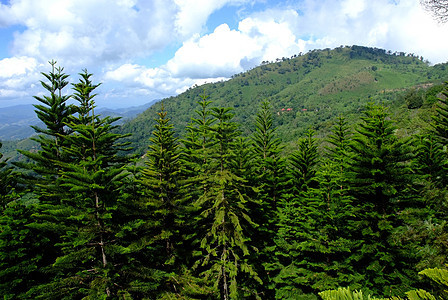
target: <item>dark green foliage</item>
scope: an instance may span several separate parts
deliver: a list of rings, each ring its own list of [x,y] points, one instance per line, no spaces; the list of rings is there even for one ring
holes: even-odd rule
[[[406,188],[411,179],[408,164],[413,155],[407,141],[399,140],[394,134],[394,129],[384,106],[370,105],[362,118],[363,122],[359,124],[351,146],[353,153],[350,162],[350,191],[354,198],[354,203],[358,231],[355,237],[359,243],[353,257],[369,285],[363,285],[372,289],[376,292],[381,293],[395,294],[405,292],[397,290],[404,276],[400,259],[393,251],[394,247],[391,235],[393,228],[399,225],[397,217],[401,209],[401,203],[407,203],[412,195],[411,191]]]
[[[55,162],[64,160],[61,149],[65,144],[65,137],[70,133],[70,129],[66,125],[70,117],[75,111],[72,105],[66,104],[71,96],[63,95],[63,89],[68,85],[68,75],[63,73],[63,68],[56,66],[56,61],[51,61],[52,71],[48,73],[41,73],[48,81],[48,83],[41,81],[41,85],[49,92],[49,95],[41,97],[35,96],[34,98],[42,104],[35,104],[36,114],[46,127],[42,128],[35,126],[30,126],[40,135],[32,139],[40,144],[41,150],[37,153],[22,151],[18,151],[22,154],[28,157],[34,161],[34,165],[22,165],[22,167],[26,167],[43,176],[56,176],[59,169]]]
[[[160,286],[157,293],[175,294],[185,292],[185,288],[180,282],[184,280],[183,284],[192,284],[193,278],[188,279],[184,274],[180,274],[184,252],[182,243],[186,209],[185,202],[186,197],[182,188],[182,163],[180,159],[180,150],[177,140],[174,136],[173,127],[162,104],[161,110],[158,114],[155,127],[147,155],[146,167],[142,169],[140,179],[144,188],[143,200],[146,206],[147,216],[145,222],[146,232],[141,233],[148,241],[148,248],[151,258],[154,262],[152,268],[158,270]],[[174,273],[178,274],[177,279],[173,281]]]
[[[328,163],[317,169],[317,149],[315,145],[315,140],[312,136],[313,132],[309,131],[307,136],[299,142],[299,149],[293,153],[294,160],[292,162],[293,168],[290,175],[299,177],[292,182],[299,182],[299,188],[290,189],[295,192],[284,196],[279,212],[279,228],[276,240],[276,254],[278,258],[277,275],[274,279],[277,298],[288,298],[305,299],[311,295],[323,290],[356,281],[353,268],[348,263],[348,258],[354,243],[350,238],[353,227],[350,220],[353,212],[351,201],[346,188],[341,188],[341,181],[338,168]]]
[[[290,162],[291,168],[290,172],[292,176],[292,181],[293,189],[295,189],[296,193],[306,192],[310,188],[318,186],[315,180],[316,172],[316,166],[318,158],[317,145],[315,140],[313,137],[315,131],[309,130],[308,131],[305,138],[300,140],[298,146],[298,150],[292,153],[290,157]]]
[[[60,211],[65,209],[61,204],[61,195],[65,190],[58,182],[63,162],[68,162],[63,149],[67,145],[66,140],[71,131],[66,125],[74,111],[73,106],[66,104],[70,96],[63,95],[63,90],[68,83],[67,75],[63,73],[63,68],[55,66],[56,62],[51,61],[52,70],[49,74],[41,73],[49,82],[40,81],[42,85],[50,95],[34,98],[42,103],[35,106],[38,117],[46,127],[42,128],[36,126],[32,128],[39,134],[34,140],[38,143],[40,148],[37,152],[27,151],[18,151],[27,158],[28,162],[20,161],[15,164],[24,170],[23,185],[32,191],[28,194],[35,198],[37,203],[32,212],[25,210],[20,224],[23,228],[15,227],[18,232],[10,232],[11,235],[20,236],[27,232],[34,232],[34,236],[31,241],[37,238],[43,243],[38,248],[30,247],[13,263],[19,265],[28,261],[39,262],[39,266],[35,271],[34,277],[39,279],[35,286],[29,286],[29,294],[34,296],[33,292],[53,279],[45,274],[51,269],[51,265],[59,254],[56,245],[62,241],[61,235],[65,232],[65,226],[60,223],[57,216],[49,214],[49,211]],[[19,209],[23,208],[19,205],[14,205]],[[25,259],[22,263],[19,258]],[[8,216],[5,216],[8,223]],[[25,288],[22,292],[27,292]]]
[[[46,266],[46,256],[41,255],[48,247],[48,239],[38,231],[27,226],[32,222],[32,214],[36,212],[35,205],[31,195],[9,202],[3,210],[0,216],[0,294],[6,299],[13,299],[30,298],[26,296],[27,291],[36,285],[45,282],[40,269]]]
[[[439,98],[439,102],[437,106],[437,114],[433,118],[434,121],[433,125],[434,133],[436,137],[442,145],[448,145],[448,83],[446,83],[444,92],[442,92],[443,98]]]
[[[6,205],[12,200],[13,194],[14,189],[17,183],[14,175],[12,166],[8,165],[8,159],[4,159],[2,153],[0,153],[0,211],[6,208]],[[2,146],[2,144],[0,141],[0,150]]]
[[[417,90],[414,88],[413,88],[406,92],[406,93],[404,96],[406,104],[409,109],[415,109],[420,108],[423,104],[424,101],[422,92]]]
[[[2,200],[0,220],[0,293],[6,299],[255,299],[317,299],[318,292],[343,286],[362,290],[363,295],[404,296],[406,291],[417,288],[430,291],[428,284],[416,281],[420,269],[443,266],[448,253],[447,241],[446,136],[448,103],[441,98],[431,132],[425,131],[410,143],[409,132],[394,124],[390,117],[399,118],[410,113],[404,102],[388,93],[387,89],[405,87],[398,84],[385,86],[382,76],[396,81],[386,67],[398,57],[403,62],[412,62],[414,68],[425,68],[421,61],[361,47],[343,47],[336,50],[314,51],[302,57],[262,66],[256,75],[239,74],[230,83],[240,82],[241,102],[232,102],[232,95],[222,95],[231,105],[244,107],[244,93],[250,93],[254,99],[269,90],[254,88],[258,79],[270,82],[277,90],[269,101],[263,101],[256,114],[253,100],[247,108],[256,123],[245,128],[234,122],[248,119],[229,107],[211,107],[211,98],[193,89],[185,92],[200,105],[187,127],[177,125],[188,123],[174,112],[176,99],[163,100],[161,111],[155,115],[148,153],[139,158],[127,155],[128,147],[113,118],[103,118],[95,113],[95,85],[86,69],[80,75],[80,81],[73,85],[74,95],[63,96],[68,77],[52,61],[53,69],[46,77],[51,83],[42,83],[50,95],[36,99],[43,104],[36,106],[46,128],[35,128],[42,135],[35,140],[42,146],[37,152],[23,151],[28,161],[22,161],[24,180],[17,184],[18,175],[0,155],[0,189]],[[362,111],[361,123],[352,128],[354,119],[347,113],[328,123],[340,109],[336,96],[349,90],[364,94],[372,77],[383,90],[366,99],[382,100],[394,106],[391,115],[383,105],[370,104],[366,109],[355,96],[347,111]],[[351,69],[349,56],[364,63],[355,73],[341,79],[335,72],[328,83],[305,95],[300,88],[309,89],[322,67],[331,63],[331,55],[346,57],[344,68]],[[429,101],[414,111],[413,129],[428,121]],[[298,145],[282,144],[278,136],[299,139]],[[343,289],[326,295],[362,296]],[[313,102],[315,94],[326,95],[325,101]],[[292,73],[284,87],[281,77]],[[186,101],[179,106],[188,110],[191,103]],[[70,96],[78,105],[66,105]]]
[[[430,134],[419,136],[416,142],[416,154],[414,168],[415,172],[420,175],[428,182],[435,185],[443,185],[446,181],[446,168],[447,158],[442,145],[436,140],[434,136]]]
[[[207,176],[203,192],[195,202],[201,213],[199,222],[200,240],[201,257],[195,266],[205,278],[210,281],[221,299],[239,298],[255,292],[244,288],[241,278],[248,277],[249,282],[254,280],[259,281],[257,274],[248,262],[249,251],[256,251],[250,247],[250,240],[245,234],[250,227],[255,225],[247,214],[247,202],[251,200],[244,194],[245,180],[234,174],[231,166],[235,165],[232,161],[232,152],[235,147],[235,141],[239,134],[235,123],[231,122],[233,116],[229,108],[211,108],[211,115],[215,118],[215,122],[205,133],[210,134],[213,146],[206,172]]]
[[[279,138],[277,138],[274,125],[273,126],[272,105],[267,101],[263,101],[256,116],[255,123],[255,130],[251,138],[253,145],[251,149],[253,152],[251,163],[253,165],[252,172],[247,177],[252,186],[256,187],[256,192],[253,196],[256,201],[252,202],[249,206],[251,219],[256,220],[259,225],[251,235],[254,242],[259,252],[253,256],[254,265],[257,269],[260,276],[265,284],[260,292],[265,298],[272,298],[274,294],[272,279],[276,261],[274,251],[275,245],[274,241],[278,230],[278,216],[277,212],[280,200],[286,189],[287,180],[286,173],[286,162],[284,158],[280,156],[282,149]],[[259,264],[260,259],[265,264]]]
[[[86,72],[81,74],[83,79],[76,87],[78,91],[77,97],[80,101],[86,99],[79,114],[66,124],[72,133],[64,138],[66,143],[61,149],[66,161],[57,162],[59,171],[56,183],[61,189],[57,195],[62,205],[46,206],[40,216],[47,221],[43,226],[62,226],[64,230],[59,245],[60,251],[50,270],[54,280],[33,290],[36,296],[50,298],[70,297],[75,298],[86,296],[97,298],[119,294],[124,287],[116,266],[123,262],[121,257],[130,251],[119,244],[115,236],[120,227],[120,221],[116,218],[123,180],[127,175],[124,168],[128,160],[117,155],[119,150],[124,150],[125,145],[118,142],[122,135],[112,132],[114,119],[108,118],[102,119],[93,113],[94,103],[90,94],[94,87],[89,79],[91,75]]]

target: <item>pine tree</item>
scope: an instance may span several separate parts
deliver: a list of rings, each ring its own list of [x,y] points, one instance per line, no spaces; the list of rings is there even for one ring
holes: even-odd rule
[[[336,172],[337,176],[335,179],[333,175],[331,180],[338,180],[341,191],[347,188],[347,165],[350,159],[350,146],[349,148],[351,133],[349,126],[348,128],[347,122],[343,116],[339,116],[335,125],[332,129],[327,141],[330,146],[326,147],[329,167],[331,168],[332,172]],[[330,170],[327,168],[320,168],[323,170]]]
[[[313,131],[309,130],[306,136],[299,141],[298,149],[291,156],[291,174],[292,180],[296,185],[291,188],[290,193],[284,194],[279,211],[279,227],[276,238],[276,254],[278,259],[275,280],[276,298],[305,298],[320,291],[337,286],[350,280],[350,272],[347,265],[344,261],[350,250],[350,243],[343,231],[346,227],[341,226],[345,222],[341,219],[348,216],[344,213],[349,206],[349,201],[338,193],[340,187],[326,181],[328,176],[317,169],[318,157],[316,141],[313,135]],[[323,180],[323,187],[319,186],[320,180]]]
[[[51,72],[42,74],[49,82],[41,81],[41,85],[50,94],[40,97],[33,97],[42,104],[34,104],[37,116],[46,127],[31,126],[40,135],[31,138],[38,143],[40,148],[38,152],[17,150],[29,159],[31,163],[19,162],[13,164],[22,168],[21,182],[30,190],[26,197],[37,201],[34,208],[24,208],[20,201],[16,204],[17,209],[23,212],[21,224],[22,228],[14,227],[19,230],[19,234],[12,232],[7,234],[19,235],[23,233],[32,237],[31,241],[38,239],[37,248],[29,247],[19,255],[23,260],[14,262],[18,265],[27,261],[32,261],[36,264],[34,272],[35,284],[28,286],[29,290],[27,294],[32,295],[34,289],[51,281],[47,273],[52,267],[51,265],[59,254],[55,245],[61,242],[61,236],[66,228],[60,223],[57,217],[48,215],[46,211],[62,209],[60,195],[63,191],[56,182],[59,178],[60,164],[68,159],[63,155],[62,147],[66,146],[66,137],[70,134],[70,130],[66,125],[74,111],[74,106],[66,104],[70,97],[64,94],[64,88],[68,85],[67,76],[61,67],[57,67],[55,61],[50,61],[52,68]]]
[[[398,254],[391,238],[393,229],[400,224],[398,217],[403,205],[412,201],[412,192],[407,188],[410,179],[409,162],[412,157],[409,145],[409,140],[399,140],[394,134],[395,129],[385,107],[376,105],[370,104],[365,112],[361,122],[358,126],[351,145],[352,155],[350,161],[350,193],[355,198],[353,203],[357,219],[358,233],[354,237],[359,243],[350,259],[352,264],[356,264],[363,275],[368,287],[377,293],[383,294],[383,291],[389,295],[405,292],[397,290],[399,284],[403,285],[406,280],[404,263]]]
[[[52,188],[54,180],[58,175],[59,167],[57,161],[65,161],[61,150],[65,143],[65,137],[70,134],[70,130],[66,125],[70,117],[75,111],[73,105],[66,104],[70,96],[63,93],[64,88],[68,85],[68,75],[63,72],[63,67],[56,67],[56,61],[49,61],[52,68],[51,72],[42,74],[48,81],[48,83],[41,81],[42,87],[48,91],[50,95],[41,97],[35,96],[33,97],[41,103],[34,105],[37,116],[45,126],[44,128],[37,126],[31,126],[39,135],[32,139],[40,145],[41,150],[37,153],[21,150],[17,150],[22,154],[31,159],[35,163],[29,164],[19,163],[21,167],[32,170],[36,173],[41,176],[42,183],[38,185],[43,191],[40,193],[46,193],[47,190]],[[49,195],[52,192],[48,191]]]
[[[250,280],[260,280],[247,258],[251,250],[248,244],[249,240],[245,235],[246,227],[254,225],[247,213],[246,203],[249,199],[243,194],[244,180],[233,173],[231,169],[231,158],[235,140],[239,133],[235,123],[231,122],[233,115],[228,108],[212,108],[212,116],[217,120],[210,129],[213,134],[214,146],[210,161],[207,182],[208,187],[195,203],[200,208],[202,220],[198,223],[203,234],[200,244],[201,252],[206,257],[198,261],[197,267],[201,274],[213,282],[213,286],[219,294],[221,299],[239,298],[253,291],[244,291],[241,279],[243,275],[248,276]]]
[[[182,164],[180,158],[180,150],[177,140],[174,136],[173,127],[162,104],[161,110],[158,114],[159,117],[156,121],[155,129],[150,140],[149,150],[146,155],[147,159],[146,166],[142,171],[141,180],[146,190],[144,197],[148,208],[148,233],[152,235],[150,244],[153,260],[153,268],[160,271],[159,276],[164,277],[160,279],[162,285],[160,289],[161,293],[177,293],[184,289],[176,281],[171,279],[173,271],[178,274],[181,270],[182,237],[185,218],[184,195],[182,188]]]
[[[293,152],[290,158],[290,162],[293,188],[296,194],[306,192],[309,188],[316,187],[317,183],[315,180],[316,174],[316,166],[318,158],[317,147],[316,143],[314,137],[313,139],[314,131],[312,130],[308,130],[306,137],[300,141],[298,146],[299,148],[297,151]]]
[[[47,237],[38,230],[29,227],[33,222],[33,214],[36,213],[35,200],[28,195],[19,198],[16,194],[14,199],[7,204],[0,215],[0,294],[6,299],[29,299],[34,298],[27,294],[30,289],[47,281],[40,269],[48,264],[45,260],[49,257],[43,254],[48,250],[48,242]]]
[[[8,163],[8,159],[2,159],[4,155],[0,153],[0,198],[1,202],[0,215],[0,294],[6,299],[21,298],[25,298],[25,293],[35,284],[39,281],[39,277],[36,271],[40,264],[41,256],[35,254],[42,251],[41,247],[45,246],[45,239],[36,232],[26,226],[31,222],[31,215],[36,211],[29,195],[25,196],[23,191],[20,191],[16,180],[19,175]]]
[[[402,212],[400,215],[404,222],[404,224],[396,229],[394,239],[399,241],[402,246],[401,251],[405,253],[409,256],[408,261],[414,265],[416,270],[418,271],[428,268],[444,266],[447,260],[448,248],[445,241],[448,235],[446,219],[448,192],[446,188],[447,178],[446,174],[447,162],[447,156],[440,138],[436,130],[433,130],[438,127],[435,122],[431,131],[419,135],[414,139],[415,149],[415,156],[412,164],[412,168],[417,176],[414,185],[415,189],[419,196],[419,201]],[[435,120],[443,117],[437,113]]]
[[[440,187],[445,186],[446,172],[448,161],[443,149],[443,145],[437,141],[433,134],[427,134],[416,137],[416,156],[414,162],[413,168],[417,174],[421,175],[422,179],[423,180],[436,187]]]
[[[120,283],[119,271],[117,267],[121,257],[130,250],[121,246],[115,236],[121,226],[116,217],[120,193],[124,179],[127,175],[124,169],[128,160],[118,155],[118,151],[127,149],[118,141],[124,136],[113,132],[115,128],[112,124],[116,119],[107,117],[103,119],[93,113],[94,104],[92,92],[96,86],[91,83],[90,78],[91,74],[84,71],[81,82],[74,87],[77,92],[76,100],[85,101],[84,110],[80,109],[77,117],[72,117],[66,126],[72,131],[71,135],[65,137],[65,144],[62,148],[62,154],[68,159],[58,163],[59,174],[56,184],[65,190],[60,195],[63,206],[46,210],[45,214],[59,221],[65,227],[65,234],[61,237],[62,241],[60,245],[62,252],[52,266],[53,279],[49,284],[38,287],[34,292],[41,297],[57,298],[69,294],[74,298],[85,296],[96,298],[117,295],[125,288]]]
[[[282,150],[279,139],[276,136],[275,128],[273,124],[272,109],[271,104],[267,101],[263,101],[261,104],[255,120],[255,130],[252,135],[251,139],[253,144],[253,156],[252,160],[253,168],[253,172],[247,177],[250,185],[256,188],[256,192],[252,197],[256,200],[249,206],[251,219],[256,220],[259,225],[251,235],[254,242],[259,251],[257,255],[252,258],[258,273],[264,282],[263,286],[259,287],[259,294],[267,298],[272,298],[275,292],[272,277],[276,269],[276,263],[274,251],[275,247],[274,241],[278,230],[278,211],[280,200],[285,190],[287,180],[286,177],[286,161],[280,154]],[[263,264],[257,263],[261,260]]]

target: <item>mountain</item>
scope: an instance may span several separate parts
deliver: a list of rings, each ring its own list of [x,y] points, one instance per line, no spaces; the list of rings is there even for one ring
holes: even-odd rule
[[[39,121],[37,118],[32,105],[18,105],[0,109],[0,140],[13,140],[22,139],[30,136],[35,132],[29,125],[37,125]]]
[[[20,105],[3,108],[0,109],[0,141],[11,140],[17,140],[26,138],[32,136],[35,132],[29,125],[35,125],[39,126],[40,122],[36,115],[34,106],[30,104],[28,105]],[[142,105],[118,109],[102,108],[98,108],[97,112],[104,116],[121,117],[119,124],[131,119],[148,108],[154,103],[159,100],[155,100]]]
[[[180,95],[162,100],[178,136],[183,135],[198,106],[195,102],[200,100],[200,95],[207,95],[213,106],[233,107],[235,116],[234,121],[239,123],[244,134],[249,135],[253,129],[255,116],[261,102],[267,98],[272,104],[275,124],[279,136],[286,146],[287,152],[294,148],[298,139],[310,128],[315,129],[317,137],[326,137],[337,116],[343,115],[350,124],[358,122],[360,114],[368,102],[382,103],[390,107],[391,117],[398,123],[397,135],[406,136],[421,131],[430,123],[439,92],[442,90],[444,81],[448,80],[448,63],[432,66],[416,55],[358,46],[342,46],[334,49],[315,50],[288,58],[278,59],[274,62],[264,62],[259,66],[246,72],[235,75],[229,80],[192,87]],[[120,128],[120,132],[133,134],[128,138],[138,155],[146,152],[157,114],[161,107],[160,102],[152,102],[140,107],[113,110],[109,109],[97,109],[102,115],[123,116],[125,121]],[[28,128],[31,113],[12,108],[10,110],[0,109],[0,140],[8,140],[2,130],[7,122],[1,120],[10,118],[8,134],[14,136],[12,127],[15,123],[20,128]],[[14,148],[29,149],[34,145],[27,140],[3,142],[2,152],[8,156],[17,158]],[[417,105],[409,105],[408,101],[413,94],[423,102]]]
[[[398,121],[400,129],[397,134],[407,135],[420,130],[429,123],[437,94],[442,88],[443,81],[448,79],[448,63],[431,66],[421,57],[411,54],[392,52],[381,49],[356,46],[342,46],[335,49],[316,50],[288,58],[278,59],[274,62],[267,62],[249,71],[235,75],[229,80],[194,87],[175,97],[164,99],[163,104],[179,135],[183,134],[195,110],[201,95],[207,95],[213,106],[233,107],[235,116],[234,121],[239,123],[244,134],[248,135],[253,128],[254,117],[262,100],[268,99],[272,104],[278,134],[290,149],[301,135],[309,128],[314,129],[319,137],[325,136],[333,124],[336,117],[343,114],[350,123],[357,122],[360,114],[368,102],[379,102],[389,106],[392,117]],[[148,139],[153,129],[154,119],[161,106],[156,104],[123,125],[121,131],[133,135],[129,138],[138,153],[143,153],[147,150]],[[416,105],[407,103],[409,96],[414,95],[422,100]]]

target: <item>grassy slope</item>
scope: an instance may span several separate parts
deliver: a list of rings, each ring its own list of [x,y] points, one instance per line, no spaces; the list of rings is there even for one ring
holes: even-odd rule
[[[418,110],[408,110],[401,95],[411,87],[428,87],[435,84],[439,84],[448,79],[448,70],[445,65],[430,66],[417,57],[387,54],[384,50],[354,46],[315,51],[293,58],[262,65],[247,72],[235,75],[231,80],[224,82],[212,83],[192,88],[178,96],[165,99],[164,104],[178,132],[183,135],[186,126],[197,108],[196,102],[202,93],[208,95],[214,106],[234,107],[235,121],[241,124],[244,133],[249,134],[253,126],[254,117],[261,101],[267,98],[273,104],[275,121],[280,137],[291,148],[294,143],[310,127],[316,130],[318,136],[325,136],[339,114],[344,115],[350,123],[357,122],[359,115],[368,102],[380,102],[391,107],[391,116],[398,121],[400,135],[409,135],[427,125],[432,108],[429,104]],[[133,134],[131,141],[141,154],[146,150],[149,136],[153,129],[153,121],[161,104],[156,104],[123,126],[122,130]],[[289,108],[293,109],[288,112],[281,111]]]

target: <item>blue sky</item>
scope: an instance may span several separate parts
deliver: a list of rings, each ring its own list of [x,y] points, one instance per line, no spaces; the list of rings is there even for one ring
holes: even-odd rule
[[[127,107],[175,95],[194,85],[227,79],[233,74],[245,71],[266,60],[270,61],[315,49],[332,48],[342,45],[362,45],[421,55],[434,64],[448,61],[447,24],[438,24],[420,5],[418,0],[280,0],[274,1],[260,0],[12,0],[0,0],[0,107],[34,102],[32,96],[44,93],[39,83],[42,78],[40,72],[50,71],[48,61],[53,59],[69,73],[72,82],[77,82],[77,73],[86,68],[93,74],[95,82],[102,82],[97,99],[98,106],[117,107]]]

